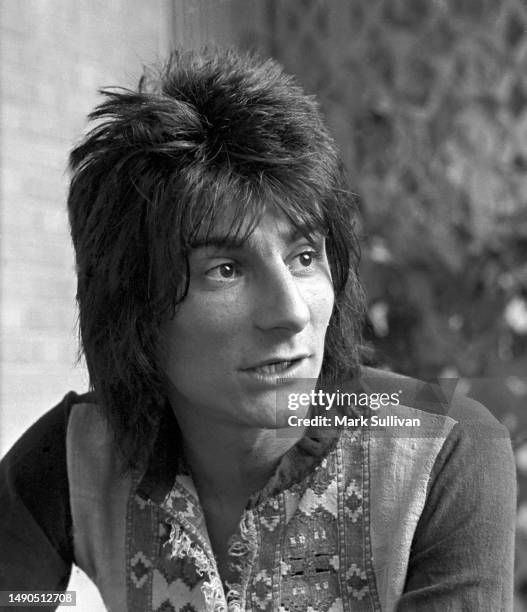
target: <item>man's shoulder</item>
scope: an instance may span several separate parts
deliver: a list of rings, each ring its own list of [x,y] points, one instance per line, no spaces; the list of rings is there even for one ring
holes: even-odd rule
[[[8,453],[11,459],[16,459],[21,460],[29,454],[38,454],[42,448],[56,450],[57,444],[50,444],[51,439],[54,443],[59,439],[65,439],[67,429],[72,409],[77,405],[86,404],[95,404],[95,395],[91,392],[79,394],[71,390],[54,406],[37,419],[26,431],[18,441],[13,446]]]
[[[448,418],[459,424],[464,429],[468,427],[489,429],[500,431],[507,437],[508,433],[506,429],[483,404],[470,397],[470,390],[460,378],[437,378],[433,380],[426,381],[389,371],[364,366],[361,370],[361,387],[368,393],[382,393],[387,394],[396,401],[385,407],[389,411],[412,413],[419,412],[427,420],[433,420],[439,417]]]
[[[32,424],[5,455],[0,463],[0,514],[4,524],[1,536],[8,541],[23,517],[24,523],[24,533],[32,533],[34,537],[34,545],[42,547],[42,555],[51,561],[58,554],[61,560],[68,563],[73,559],[73,549],[71,537],[71,516],[69,500],[69,487],[66,452],[68,428],[72,411],[76,406],[95,401],[92,393],[80,394],[68,392],[61,401]],[[16,541],[21,541],[21,534],[17,533],[14,541],[15,551],[17,547]],[[7,522],[12,526],[6,527]]]
[[[370,427],[371,457],[374,466],[380,466],[377,474],[381,474],[392,465],[405,465],[411,474],[417,469],[428,475],[430,484],[442,472],[448,475],[447,480],[457,478],[461,472],[475,478],[485,472],[488,482],[503,479],[512,482],[514,478],[514,464],[509,431],[483,404],[470,397],[470,387],[461,380],[452,379],[425,381],[373,368],[363,368],[360,387],[370,394],[375,393],[395,394],[400,400],[376,410],[370,410],[368,414],[376,414],[383,427]]]

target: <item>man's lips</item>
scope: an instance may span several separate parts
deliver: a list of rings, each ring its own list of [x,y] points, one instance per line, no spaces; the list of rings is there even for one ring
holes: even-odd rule
[[[242,368],[242,371],[250,373],[258,373],[270,375],[284,372],[300,363],[303,360],[311,356],[307,354],[288,357],[273,357],[262,361],[246,368]]]

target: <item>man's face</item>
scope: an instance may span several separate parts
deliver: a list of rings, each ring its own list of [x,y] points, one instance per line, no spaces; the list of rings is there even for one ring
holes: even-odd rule
[[[266,212],[250,237],[241,245],[221,245],[221,226],[206,245],[193,249],[190,258],[190,281],[188,293],[174,317],[165,327],[165,348],[164,367],[174,388],[173,401],[176,414],[182,410],[199,411],[200,417],[226,425],[265,428],[284,427],[290,414],[282,401],[277,413],[277,382],[282,394],[292,383],[277,381],[289,378],[317,379],[322,363],[326,330],[334,305],[334,295],[323,235],[314,235],[306,240],[281,213]]]

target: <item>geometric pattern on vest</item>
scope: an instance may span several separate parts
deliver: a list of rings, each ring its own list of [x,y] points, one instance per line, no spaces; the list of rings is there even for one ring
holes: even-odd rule
[[[234,580],[223,586],[207,534],[204,516],[190,475],[180,472],[161,505],[136,494],[133,486],[128,506],[127,527],[127,573],[128,605],[131,612],[150,610],[154,612],[252,611],[301,611],[326,612],[380,610],[371,555],[369,524],[368,431],[345,429],[340,434],[336,445],[303,480],[245,510],[236,533],[230,540],[229,551]]]

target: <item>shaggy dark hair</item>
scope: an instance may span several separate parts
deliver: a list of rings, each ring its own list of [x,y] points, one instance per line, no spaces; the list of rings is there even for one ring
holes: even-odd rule
[[[335,292],[335,305],[327,333],[321,379],[328,384],[356,372],[363,314],[363,298],[357,276],[359,253],[354,228],[355,206],[346,184],[336,147],[322,121],[317,104],[274,62],[230,51],[197,53],[176,51],[161,70],[145,72],[136,91],[115,88],[100,90],[106,99],[88,116],[97,123],[70,155],[70,167],[73,174],[67,203],[77,264],[80,337],[92,388],[113,430],[128,467],[138,466],[150,453],[158,419],[167,408],[167,382],[159,364],[162,324],[174,316],[187,291],[189,280],[188,259],[190,248],[206,239],[227,206],[236,208],[228,238],[247,238],[267,206],[277,207],[306,235],[315,230],[324,232]]]

